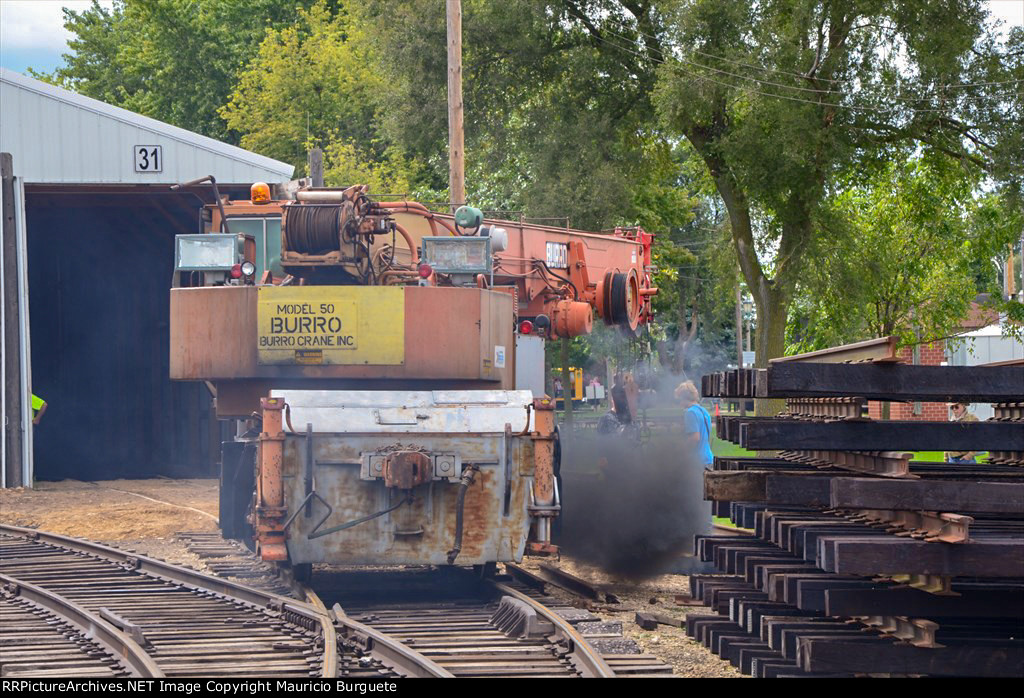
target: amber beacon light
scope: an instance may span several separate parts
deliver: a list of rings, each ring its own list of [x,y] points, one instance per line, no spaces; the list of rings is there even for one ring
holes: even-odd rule
[[[266,204],[271,202],[269,184],[264,182],[256,182],[251,187],[251,202],[254,204]]]

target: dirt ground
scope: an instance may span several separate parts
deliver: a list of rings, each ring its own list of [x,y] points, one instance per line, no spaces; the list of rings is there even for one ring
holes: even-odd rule
[[[71,480],[37,483],[34,489],[0,489],[0,522],[95,540],[201,570],[207,566],[174,537],[177,532],[217,531],[218,507],[217,481],[213,479],[157,479],[86,482]],[[645,652],[656,656],[672,665],[677,675],[683,677],[741,677],[738,671],[686,636],[685,630],[663,625],[654,631],[644,631],[635,624],[634,615],[637,610],[657,611],[681,619],[688,613],[711,612],[701,607],[685,607],[674,604],[674,594],[689,594],[688,577],[681,575],[661,575],[638,582],[616,578],[596,567],[564,557],[555,563],[565,571],[602,586],[621,600],[619,605],[603,605],[593,611],[604,620],[622,620],[624,635],[635,640]],[[537,567],[538,561],[527,559],[522,565],[528,569]]]
[[[98,541],[176,563],[204,569],[202,562],[175,539],[175,534],[182,531],[216,531],[218,508],[217,479],[173,479],[157,478],[141,480],[117,480],[90,482],[67,480],[55,482],[38,482],[34,488],[0,489],[0,522]]]
[[[684,628],[661,625],[654,631],[643,631],[635,622],[635,614],[638,610],[662,613],[683,620],[688,613],[713,613],[704,606],[681,606],[674,603],[675,595],[689,595],[689,583],[686,575],[663,574],[639,581],[617,578],[596,567],[563,556],[559,561],[526,558],[521,566],[529,570],[536,570],[542,562],[555,565],[564,571],[600,586],[604,591],[613,593],[620,600],[619,604],[599,604],[591,611],[606,621],[622,621],[623,635],[636,641],[643,651],[671,664],[676,676],[690,678],[743,678],[742,674],[728,663],[710,652],[707,648],[687,636]]]

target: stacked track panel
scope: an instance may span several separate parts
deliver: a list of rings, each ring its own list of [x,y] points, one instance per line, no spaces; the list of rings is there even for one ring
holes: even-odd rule
[[[1024,380],[1024,364],[986,367],[921,367],[886,361],[848,364],[781,362],[762,370],[747,370],[706,377],[702,385],[705,396],[787,398],[787,412],[775,418],[722,417],[717,420],[718,436],[760,453],[758,458],[718,458],[705,476],[705,497],[714,503],[715,512],[751,532],[743,535],[697,537],[695,553],[722,574],[691,577],[692,594],[719,613],[715,616],[688,616],[688,633],[745,672],[759,677],[893,675],[1018,677],[1024,675],[1024,473],[1024,426],[1019,399]],[[873,421],[864,417],[865,400],[995,402],[996,418],[985,422],[915,422]],[[913,451],[989,451],[992,460],[979,463],[913,462]]]

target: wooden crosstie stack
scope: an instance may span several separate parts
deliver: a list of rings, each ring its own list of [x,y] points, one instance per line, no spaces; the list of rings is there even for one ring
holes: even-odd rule
[[[897,675],[1021,677],[1024,673],[1024,416],[1019,404],[1024,380],[1024,361],[974,367],[918,366],[895,361],[895,343],[889,338],[774,362],[766,369],[745,369],[706,376],[701,384],[705,396],[787,398],[788,410],[776,418],[718,416],[718,436],[759,453],[757,458],[717,458],[705,477],[705,498],[713,501],[715,513],[750,531],[736,535],[696,537],[695,552],[703,561],[713,562],[720,574],[691,576],[691,593],[719,615],[687,617],[687,632],[746,673],[761,677]],[[872,421],[862,411],[866,400],[996,403],[996,417],[984,422]],[[977,463],[913,462],[913,451],[986,451],[993,456]]]

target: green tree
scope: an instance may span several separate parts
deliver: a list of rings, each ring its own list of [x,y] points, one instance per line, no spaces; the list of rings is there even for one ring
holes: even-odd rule
[[[297,8],[308,6],[312,1],[250,0],[116,0],[109,11],[94,0],[92,7],[80,12],[65,9],[65,26],[74,36],[69,42],[70,53],[64,55],[64,63],[51,75],[40,76],[78,92],[230,143],[239,141],[218,113],[233,89],[237,73],[254,55],[266,30],[292,23]]]
[[[784,352],[787,315],[801,278],[819,262],[811,252],[822,247],[821,235],[836,233],[838,226],[827,226],[829,194],[840,186],[842,173],[873,168],[912,144],[990,172],[1012,184],[1020,181],[1001,160],[995,143],[1020,129],[1021,103],[1018,83],[1022,62],[986,29],[983,2],[940,1],[925,3],[866,1],[772,0],[757,4],[695,1],[666,3],[666,29],[662,46],[651,58],[662,62],[657,102],[666,123],[685,136],[704,160],[727,211],[736,257],[757,307],[757,354],[759,366]],[[639,49],[622,40],[622,50]]]
[[[321,0],[307,10],[299,9],[294,23],[285,28],[268,30],[256,54],[241,74],[228,102],[220,111],[228,127],[240,133],[242,146],[301,167],[310,146],[325,146],[328,164],[335,160],[348,173],[353,161],[375,144],[373,91],[381,87],[359,46],[358,29],[343,10],[333,15]],[[332,149],[326,148],[332,143],[346,144]]]
[[[690,193],[679,186],[677,144],[658,127],[650,99],[655,79],[653,65],[638,66],[613,48],[598,41],[570,13],[574,10],[561,2],[463,0],[463,78],[466,115],[467,187],[470,200],[486,209],[522,210],[527,217],[568,219],[575,228],[596,229],[639,224],[659,233],[689,220]],[[444,8],[433,0],[415,0],[401,4],[372,0],[351,11],[361,14],[363,25],[372,26],[373,61],[385,75],[389,105],[379,112],[384,133],[407,154],[429,169],[429,186],[441,192],[447,187],[447,132],[445,26]]]
[[[971,196],[977,179],[964,173],[961,166],[943,159],[918,157],[893,161],[865,182],[844,182],[844,187],[827,201],[832,213],[824,222],[828,235],[812,253],[816,262],[801,279],[799,295],[789,328],[790,338],[796,350],[806,351],[874,336],[899,335],[904,343],[941,338],[956,332],[978,290],[973,270],[987,264],[995,240],[1005,240],[997,227],[977,224],[976,217],[985,208]]]
[[[757,307],[757,355],[761,365],[784,352],[786,320],[801,278],[815,262],[812,254],[827,232],[843,229],[829,223],[831,196],[853,172],[862,178],[912,147],[985,171],[1001,187],[1020,189],[1020,169],[1012,157],[1024,121],[1019,87],[1024,71],[1019,31],[1003,44],[996,41],[981,0],[908,3],[891,0],[771,0],[761,3],[722,3],[711,0],[640,1],[564,0],[541,3],[512,1],[501,3],[464,3],[468,161],[495,176],[496,190],[511,182],[522,194],[507,196],[533,215],[570,215],[575,222],[594,227],[637,218],[645,187],[671,181],[674,193],[692,197],[677,177],[651,176],[648,152],[676,152],[676,138],[684,138],[700,158],[724,208],[736,261]],[[388,54],[380,59],[399,98],[384,127],[413,152],[435,158],[437,181],[444,181],[444,55],[428,48],[443,41],[444,27],[439,10],[415,1],[390,14],[377,2],[366,6],[384,26],[378,46]],[[657,208],[661,233],[684,224],[692,206],[677,199]],[[656,105],[662,121],[651,119]]]

